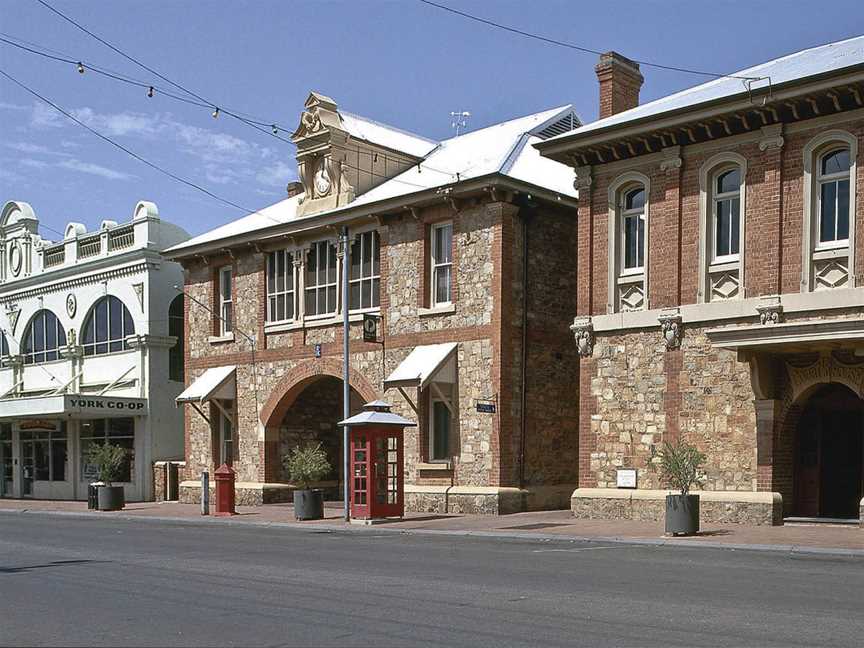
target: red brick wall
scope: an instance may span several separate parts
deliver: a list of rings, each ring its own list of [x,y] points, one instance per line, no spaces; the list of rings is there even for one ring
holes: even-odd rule
[[[660,170],[661,155],[651,156],[649,162],[627,166],[595,165],[590,189],[584,189],[580,205],[579,239],[576,246],[579,283],[577,290],[577,314],[606,314],[608,246],[608,186],[621,174],[631,170],[645,174],[652,181],[648,219],[649,261],[649,308],[657,308],[695,303],[698,297],[699,265],[699,171],[705,160],[720,152],[733,151],[747,159],[745,183],[745,297],[800,291],[801,255],[803,216],[803,148],[810,139],[830,128],[839,128],[854,133],[859,139],[859,186],[864,186],[864,119],[836,125],[814,125],[812,129],[785,134],[783,148],[770,147],[760,151],[757,134],[749,142],[738,138],[725,147],[720,139],[709,146],[682,147],[682,168],[665,172]],[[858,243],[856,272],[860,275],[864,269],[864,200],[858,199],[856,220]]]

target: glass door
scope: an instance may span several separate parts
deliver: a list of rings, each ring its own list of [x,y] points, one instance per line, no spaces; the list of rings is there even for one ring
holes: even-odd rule
[[[14,466],[12,450],[12,439],[11,426],[7,425],[0,425],[0,497],[13,497],[14,478],[13,475]]]
[[[21,452],[21,479],[22,489],[21,493],[22,497],[33,497],[33,484],[35,476],[34,444],[32,436],[32,432],[21,431],[19,435]]]

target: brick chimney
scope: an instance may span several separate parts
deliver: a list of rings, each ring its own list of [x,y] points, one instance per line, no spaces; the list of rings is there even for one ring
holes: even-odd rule
[[[616,52],[612,51],[601,55],[595,70],[599,83],[599,118],[602,119],[639,105],[639,92],[644,80],[639,69],[639,65]]]

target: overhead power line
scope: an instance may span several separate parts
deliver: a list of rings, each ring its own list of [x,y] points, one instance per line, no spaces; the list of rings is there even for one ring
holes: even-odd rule
[[[0,68],[0,74],[16,85],[62,114],[91,133],[149,167],[185,185],[205,194],[214,199],[227,205],[248,213],[261,213],[256,210],[249,209],[230,200],[222,197],[195,183],[179,176],[146,159],[128,148],[96,130],[77,118],[71,113],[9,74],[4,70]],[[282,225],[282,221],[277,221]]]
[[[280,135],[280,132],[292,132],[290,128],[271,122],[255,120],[238,111],[221,107],[205,99],[199,100],[181,96],[151,82],[135,78],[86,61],[61,54],[44,46],[3,34],[0,38],[0,42],[26,52],[57,62],[74,66],[81,73],[90,71],[115,81],[147,90],[147,96],[152,98],[156,94],[187,104],[211,110],[214,119],[223,113],[258,131],[291,146],[295,143]],[[427,186],[401,179],[393,178],[370,169],[365,169],[343,162],[345,166],[362,173],[367,173],[375,177],[392,180],[398,183],[427,190]],[[422,161],[417,164],[418,168],[436,172],[451,177],[457,174],[430,166]],[[379,153],[368,153],[377,160]],[[389,158],[386,154],[381,153],[380,157]]]
[[[471,14],[430,0],[417,0],[421,3],[488,26],[556,46],[591,54],[600,55],[606,53],[597,50],[526,31]],[[747,81],[761,80],[766,77],[757,77],[723,74],[655,63],[642,60],[630,59],[643,66],[678,72],[717,78],[732,78]],[[37,0],[44,4],[43,0]]]

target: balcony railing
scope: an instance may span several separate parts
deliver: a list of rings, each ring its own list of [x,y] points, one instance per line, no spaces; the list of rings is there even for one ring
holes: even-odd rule
[[[45,268],[49,268],[61,265],[65,262],[65,246],[62,244],[54,246],[44,249],[43,264]]]
[[[100,234],[93,236],[89,236],[78,240],[78,250],[77,255],[79,259],[87,258],[100,255],[101,249]]]
[[[134,229],[131,225],[115,229],[110,231],[108,237],[108,248],[110,252],[134,246]]]

